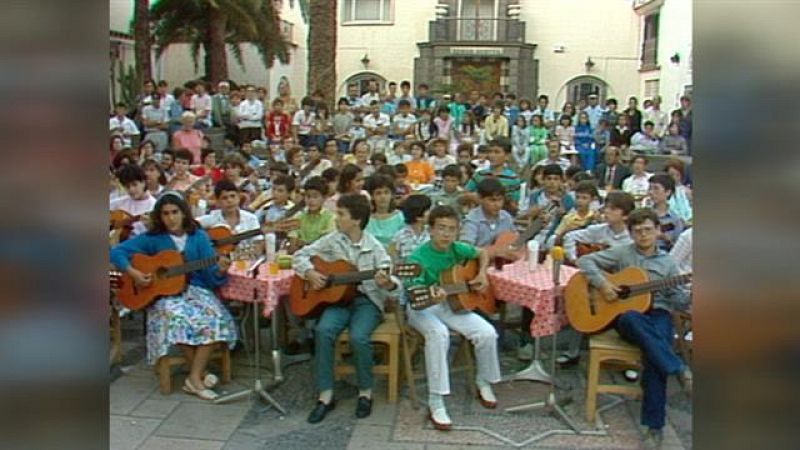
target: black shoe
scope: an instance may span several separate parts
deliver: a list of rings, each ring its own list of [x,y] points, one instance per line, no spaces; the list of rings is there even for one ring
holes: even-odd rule
[[[566,354],[562,354],[557,357],[556,362],[562,367],[572,366],[578,363],[580,356],[571,357]]]
[[[357,418],[363,418],[367,417],[371,414],[372,400],[373,399],[362,396],[358,398],[357,403],[355,414]]]
[[[312,424],[317,423],[322,421],[328,412],[332,411],[335,407],[335,402],[333,399],[329,404],[325,404],[321,401],[318,401],[316,406],[309,415],[307,421]]]

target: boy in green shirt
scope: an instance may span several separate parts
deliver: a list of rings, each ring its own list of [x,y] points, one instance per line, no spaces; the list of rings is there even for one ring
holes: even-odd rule
[[[321,208],[326,197],[328,189],[328,185],[322,177],[315,176],[308,179],[304,186],[304,198],[307,209],[298,215],[299,228],[289,233],[290,243],[290,253],[291,253],[303,246],[315,241],[321,237],[335,230],[335,214],[329,210]]]
[[[469,244],[456,240],[459,234],[459,215],[451,206],[436,206],[430,212],[428,221],[431,239],[416,249],[408,259],[408,263],[417,263],[423,268],[419,276],[406,282],[406,286],[431,286],[432,299],[439,302],[422,310],[408,309],[408,323],[425,337],[425,362],[429,393],[429,418],[436,429],[445,431],[452,428],[452,422],[447,413],[443,396],[450,394],[448,365],[449,329],[455,330],[473,343],[477,365],[476,384],[478,388],[480,402],[484,407],[492,409],[496,407],[497,401],[490,384],[499,382],[501,378],[497,348],[497,333],[492,325],[475,312],[454,312],[445,298],[447,293],[438,285],[441,272],[472,259],[479,258],[480,268],[478,275],[467,283],[476,291],[488,288],[487,269],[489,258],[486,252]]]

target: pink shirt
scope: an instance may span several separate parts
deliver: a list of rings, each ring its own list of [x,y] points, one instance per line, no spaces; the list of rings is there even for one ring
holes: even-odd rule
[[[173,134],[172,139],[172,144],[174,149],[186,148],[193,154],[194,158],[193,164],[201,164],[201,148],[203,140],[203,133],[199,130],[186,130],[180,129]]]

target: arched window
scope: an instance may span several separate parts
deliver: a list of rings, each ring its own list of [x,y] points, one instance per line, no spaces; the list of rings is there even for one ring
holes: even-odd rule
[[[374,72],[360,72],[348,78],[345,83],[344,88],[344,92],[347,93],[350,85],[356,84],[359,88],[359,95],[362,95],[367,92],[369,83],[371,81],[376,81],[378,84],[378,92],[385,92],[387,85],[387,81],[385,78]]]
[[[593,94],[598,95],[600,105],[603,105],[607,96],[607,86],[605,82],[599,78],[592,76],[580,76],[570,80],[567,84],[567,90],[566,94],[567,100],[576,105],[580,99],[586,99],[588,95]]]

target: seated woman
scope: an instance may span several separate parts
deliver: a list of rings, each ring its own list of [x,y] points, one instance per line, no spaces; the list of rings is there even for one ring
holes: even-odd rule
[[[223,285],[227,279],[226,272],[231,260],[221,256],[218,263],[204,269],[192,272],[188,276],[188,288],[181,294],[160,298],[147,308],[147,360],[151,365],[167,354],[171,345],[177,345],[183,352],[190,367],[190,371],[182,390],[206,400],[213,400],[218,396],[212,389],[218,381],[217,377],[206,372],[206,367],[214,345],[223,341],[233,348],[237,339],[236,329],[231,315],[212,291]],[[187,263],[215,256],[215,251],[208,236],[192,218],[188,204],[178,192],[168,191],[159,198],[151,214],[152,230],[114,247],[111,251],[110,260],[119,270],[129,273],[137,285],[145,286],[153,282],[153,274],[141,272],[131,265],[131,258],[136,254],[154,255],[164,250],[179,250]]]

